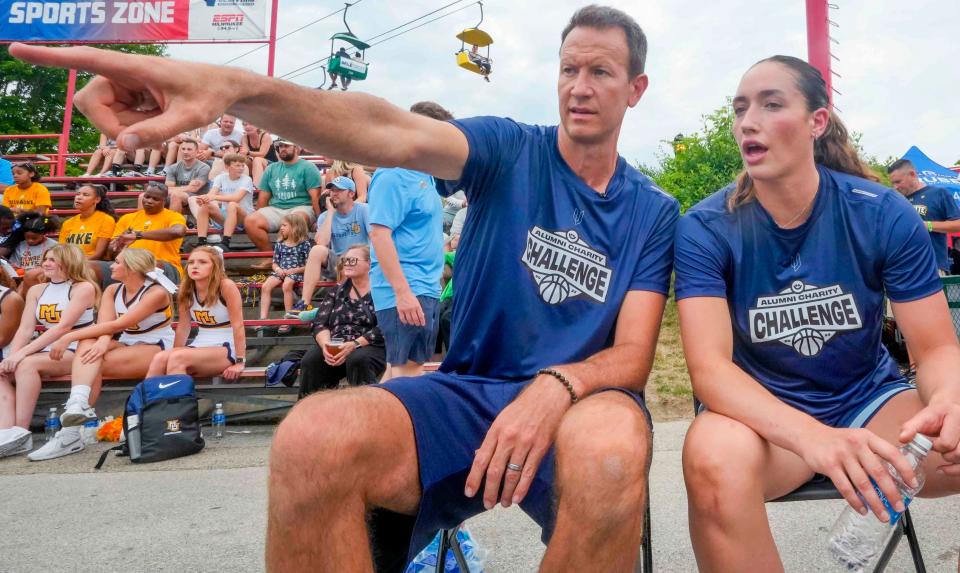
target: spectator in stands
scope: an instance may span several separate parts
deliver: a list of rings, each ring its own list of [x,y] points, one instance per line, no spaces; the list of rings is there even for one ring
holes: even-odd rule
[[[289,316],[296,319],[301,312],[314,310],[311,303],[317,282],[321,279],[323,269],[327,269],[329,277],[336,277],[336,269],[338,260],[351,245],[369,244],[368,205],[355,202],[356,192],[354,181],[344,176],[339,176],[326,185],[327,193],[327,208],[318,219],[314,245],[310,250],[304,274],[304,283],[302,291],[302,298],[292,309]],[[303,318],[304,321],[314,320],[312,312]]]
[[[36,452],[40,459],[50,459],[82,450],[83,444],[79,437],[79,427],[88,420],[97,418],[93,407],[101,378],[143,379],[154,356],[162,350],[173,347],[175,335],[171,325],[172,309],[171,294],[177,289],[156,267],[157,262],[152,252],[138,248],[126,248],[111,266],[111,277],[116,282],[107,286],[101,298],[97,324],[70,331],[50,347],[50,359],[59,361],[67,348],[75,342],[79,342],[71,368],[71,394],[61,419],[63,427],[58,438]]]
[[[908,199],[925,223],[935,255],[938,267],[943,277],[949,273],[950,265],[947,254],[947,233],[960,232],[960,208],[954,200],[951,192],[942,187],[928,186],[920,181],[913,163],[906,159],[900,159],[889,165],[887,169],[893,187]]]
[[[224,171],[225,167],[223,159],[226,155],[236,154],[240,154],[240,142],[232,140],[226,140],[218,147],[217,155],[213,161],[213,165],[208,176],[209,180],[212,181]],[[245,160],[242,173],[248,176],[250,172]]]
[[[245,160],[241,154],[228,154],[223,160],[227,167],[227,171],[219,175],[213,180],[211,191],[204,195],[192,196],[188,199],[192,211],[196,216],[198,241],[200,245],[206,244],[209,222],[212,219],[223,226],[222,244],[225,250],[229,249],[232,236],[238,226],[242,226],[247,215],[253,212],[252,196],[254,187],[251,178],[244,174]]]
[[[444,264],[442,290],[439,297],[438,349],[446,350],[450,347],[453,295],[453,280],[456,251],[460,240],[460,234],[452,236],[447,244],[448,249],[444,254]]]
[[[830,89],[818,69],[798,58],[777,55],[757,62],[743,75],[732,101],[733,133],[746,168],[733,183],[690,208],[678,224],[676,236],[676,293],[684,351],[696,395],[706,407],[685,435],[683,458],[691,536],[699,568],[705,571],[783,571],[763,502],[785,495],[819,475],[829,478],[853,509],[892,525],[905,500],[883,464],[887,461],[907,484],[914,482],[915,470],[896,448],[921,433],[931,437],[933,448],[923,462],[927,477],[921,496],[943,497],[960,491],[960,385],[960,352],[929,238],[913,207],[899,195],[876,182],[876,175],[859,157],[851,137],[830,103]],[[883,297],[891,299],[895,317],[918,362],[916,385],[907,382],[881,342]],[[827,320],[828,308],[843,310]]]
[[[294,305],[294,289],[297,283],[303,281],[303,274],[310,249],[307,224],[303,217],[296,213],[289,213],[283,217],[278,234],[278,239],[275,245],[272,262],[273,271],[262,285],[260,319],[266,319],[270,310],[272,290],[277,286],[282,286],[284,309],[288,313]],[[290,332],[290,325],[281,325],[278,331],[281,335]],[[257,330],[263,330],[262,326]]]
[[[111,169],[112,159],[116,151],[116,142],[108,138],[105,134],[101,133],[98,145],[89,159],[84,175],[88,177],[93,176],[96,171],[98,166],[102,163],[102,167],[96,176],[101,176]]]
[[[24,298],[17,293],[14,278],[9,274],[4,265],[0,265],[0,361],[9,357],[12,351],[11,344],[20,322],[24,304]]]
[[[165,155],[165,143],[149,148],[138,149],[135,154],[133,169],[134,173],[133,176],[138,176],[141,174],[145,176],[155,176],[157,173],[157,168]]]
[[[14,247],[10,261],[22,279],[19,291],[21,296],[25,296],[28,290],[39,282],[44,273],[41,267],[44,252],[59,243],[46,235],[55,232],[59,229],[59,220],[54,216],[46,216],[33,212],[25,212],[18,218],[23,234],[23,239]]]
[[[201,195],[207,192],[209,185],[209,179],[210,167],[198,158],[198,148],[195,140],[184,139],[180,145],[180,149],[183,159],[170,166],[166,170],[166,184],[169,194],[170,210],[181,213],[190,196]]]
[[[371,279],[373,297],[379,325],[385,336],[388,365],[384,380],[401,376],[416,376],[423,373],[423,365],[433,354],[438,330],[440,283],[443,265],[442,209],[434,178],[422,172],[399,168],[377,169],[372,181],[369,202],[370,241],[373,248]],[[442,121],[452,120],[452,115],[435,102],[421,102],[411,107],[412,112]]]
[[[200,151],[198,155],[199,159],[209,164],[217,157],[223,156],[218,150],[224,141],[230,140],[237,143],[241,140],[244,134],[242,126],[238,125],[235,117],[228,114],[222,114],[219,120],[217,127],[207,130],[204,134],[200,143]]]
[[[248,122],[244,122],[244,135],[240,142],[240,153],[247,157],[251,176],[255,187],[259,187],[263,174],[268,165],[279,160],[273,142],[273,138],[270,134]]]
[[[256,246],[258,251],[266,251],[270,249],[268,233],[277,231],[284,216],[293,213],[299,213],[308,223],[314,221],[319,214],[319,189],[321,182],[321,176],[315,165],[299,157],[299,146],[278,137],[275,144],[280,161],[270,164],[265,171],[259,188],[258,209],[248,217],[244,225],[249,238]]]
[[[198,128],[178,134],[166,142],[166,157],[164,161],[164,167],[157,175],[165,175],[168,168],[175,163],[183,159],[179,149],[184,140],[191,139],[197,142],[201,140],[207,128]]]
[[[78,189],[74,197],[74,208],[81,212],[65,221],[60,228],[59,243],[75,244],[80,247],[87,259],[92,260],[107,260],[109,242],[112,239],[116,223],[114,210],[107,195],[105,186],[85,184]]]
[[[457,213],[467,206],[467,200],[463,190],[458,190],[453,194],[443,199],[443,233],[450,233],[450,230]]]
[[[16,222],[16,217],[11,209],[8,207],[0,205],[0,256],[5,256],[9,255],[10,250],[2,251],[3,247],[12,236],[13,235]]]
[[[370,267],[370,252],[368,244],[357,244],[348,248],[341,259],[343,267],[344,281],[335,288],[331,288],[325,295],[313,324],[317,346],[310,348],[302,358],[300,368],[301,375],[300,390],[301,398],[319,390],[335,388],[344,375],[351,386],[357,386],[376,383],[383,374],[386,366],[383,337],[377,325],[370,289],[369,273]],[[339,341],[337,346],[331,345],[331,340]]]
[[[163,272],[172,283],[179,283],[182,275],[182,269],[180,261],[180,250],[186,230],[186,222],[182,214],[163,208],[167,197],[167,188],[163,183],[151,182],[146,185],[145,190],[141,197],[142,209],[122,216],[117,222],[110,245],[111,252],[115,254],[128,247],[133,247],[150,251],[155,257]],[[109,262],[99,265],[101,281],[105,284],[109,284],[111,275]]]
[[[12,173],[12,164],[7,160],[0,157],[0,188],[15,184]]]
[[[325,186],[338,177],[347,177],[354,181],[356,188],[356,195],[355,200],[364,204],[367,200],[368,189],[371,177],[360,164],[339,160],[333,160],[330,167],[324,174],[324,182]]]
[[[0,364],[0,434],[7,438],[0,437],[0,456],[27,452],[32,448],[32,442],[29,427],[40,392],[42,378],[69,375],[77,343],[63,345],[63,351],[55,356],[51,351],[53,344],[67,335],[93,323],[99,292],[95,277],[87,267],[82,251],[75,245],[59,244],[45,251],[43,255],[43,283],[33,286],[27,293],[23,314],[9,353]],[[49,459],[77,451],[73,434],[79,435],[78,431],[68,431],[60,433],[45,446],[30,455],[31,460]],[[85,403],[90,399],[89,386],[71,392],[67,412],[80,399]],[[36,326],[41,326],[46,329],[34,339]]]
[[[35,211],[45,215],[52,205],[49,190],[39,182],[41,177],[32,162],[24,162],[13,165],[12,174],[15,184],[11,186],[6,187],[4,191],[2,205],[9,207],[16,215],[28,211]]]
[[[173,348],[164,350],[154,356],[147,373],[147,377],[168,374],[188,374],[192,376],[220,376],[228,380],[235,380],[244,370],[246,347],[241,293],[235,283],[226,276],[222,254],[218,249],[208,246],[198,246],[192,250],[186,265],[186,272],[177,297],[178,321]],[[191,330],[191,323],[198,323],[198,334],[189,344],[187,340]]]

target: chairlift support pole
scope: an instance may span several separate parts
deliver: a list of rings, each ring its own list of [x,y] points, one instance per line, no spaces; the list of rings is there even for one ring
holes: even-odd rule
[[[279,0],[272,0],[272,7],[271,24],[268,45],[268,62],[267,73],[268,77],[274,77],[275,61],[277,37],[277,30],[278,8]]]
[[[829,100],[832,106],[833,100],[829,24],[829,9],[828,0],[806,0],[806,13],[808,56],[809,63],[819,70],[825,81]]]
[[[65,175],[65,170],[66,156],[69,152],[69,144],[73,103],[76,85],[77,73],[77,69],[70,69],[68,73],[68,80],[62,131],[58,143],[58,150],[57,161],[53,169],[52,175],[57,176]]]

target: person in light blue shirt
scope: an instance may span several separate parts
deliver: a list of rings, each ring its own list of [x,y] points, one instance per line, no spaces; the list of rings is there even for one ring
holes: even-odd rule
[[[379,325],[385,337],[388,367],[383,379],[422,375],[424,363],[429,360],[434,351],[439,324],[439,301],[444,250],[442,202],[438,194],[436,180],[428,174],[404,168],[377,169],[372,179],[368,196],[371,244],[371,291]],[[435,104],[420,113],[439,120],[450,120],[453,116]]]
[[[345,176],[338,176],[326,185],[326,210],[317,218],[317,231],[315,237],[315,245],[311,248],[304,273],[302,297],[285,316],[289,318],[298,318],[305,322],[310,322],[316,317],[318,309],[313,307],[311,303],[318,282],[326,269],[326,277],[332,280],[337,277],[337,265],[341,256],[350,248],[357,245],[367,245],[369,241],[368,204],[356,202],[357,190],[353,180]]]
[[[12,174],[12,166],[10,162],[0,157],[0,187],[4,187],[14,185],[14,182]]]

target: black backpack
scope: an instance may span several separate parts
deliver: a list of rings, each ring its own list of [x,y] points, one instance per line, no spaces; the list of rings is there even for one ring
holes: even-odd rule
[[[193,454],[202,450],[205,445],[199,422],[199,409],[193,379],[186,375],[169,375],[149,378],[138,384],[127,399],[123,419],[123,429],[126,442],[103,453],[95,469],[100,469],[110,451],[120,450],[119,455],[128,455],[133,463],[146,463],[166,460]]]

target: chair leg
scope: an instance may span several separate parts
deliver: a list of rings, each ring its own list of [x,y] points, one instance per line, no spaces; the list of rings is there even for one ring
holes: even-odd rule
[[[641,541],[641,557],[635,568],[635,573],[652,573],[653,569],[653,559],[651,539],[651,517],[649,501],[645,510],[643,524],[643,535]]]
[[[462,573],[470,573],[470,569],[458,538],[457,536],[459,531],[460,525],[449,531],[450,541],[449,539],[449,544],[453,552],[454,556],[459,568]]]
[[[873,573],[881,573],[885,570],[903,535],[903,519],[896,526],[881,554],[873,568]]]
[[[448,534],[450,530],[441,530],[437,558],[436,573],[444,573],[445,569],[446,557],[447,550],[449,549],[449,539]]]
[[[907,538],[916,573],[925,573],[925,566],[922,555],[917,534],[909,509],[904,512],[902,520],[904,533]]]

